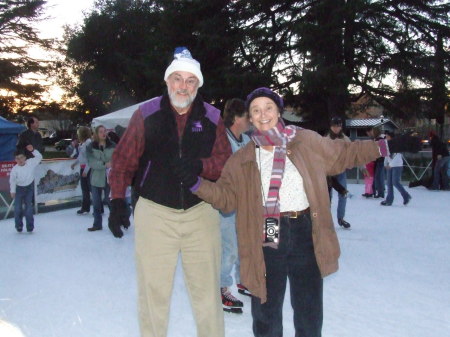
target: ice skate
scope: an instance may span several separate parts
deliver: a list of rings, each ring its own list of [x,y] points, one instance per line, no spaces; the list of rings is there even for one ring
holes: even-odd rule
[[[239,283],[238,285],[237,283],[238,292],[243,295],[250,296],[251,296],[251,292],[243,285]]]
[[[221,295],[223,307],[224,312],[237,313],[242,313],[243,302],[242,302],[233,296],[227,287],[223,287],[222,289],[221,287]]]

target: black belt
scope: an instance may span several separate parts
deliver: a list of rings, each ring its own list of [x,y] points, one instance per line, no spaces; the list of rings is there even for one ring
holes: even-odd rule
[[[290,218],[296,218],[300,217],[300,216],[305,214],[309,214],[310,210],[309,206],[308,208],[305,209],[301,211],[290,211],[282,212],[281,211],[280,216],[286,216]]]

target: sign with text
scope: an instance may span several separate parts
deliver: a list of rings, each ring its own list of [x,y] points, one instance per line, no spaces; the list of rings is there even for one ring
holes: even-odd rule
[[[56,200],[69,198],[81,195],[81,190],[79,182],[80,178],[79,170],[71,168],[71,164],[75,161],[72,159],[64,159],[62,160],[45,160],[36,168],[35,177],[36,199],[37,202],[44,202],[52,200]]]
[[[9,192],[9,179],[10,173],[13,167],[16,163],[15,161],[7,161],[3,162],[0,162],[0,191],[5,191]]]

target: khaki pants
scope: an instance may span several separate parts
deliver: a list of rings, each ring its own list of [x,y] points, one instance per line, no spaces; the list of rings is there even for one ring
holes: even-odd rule
[[[135,230],[135,246],[139,299],[139,317],[141,337],[166,337],[167,331],[169,309],[175,271],[180,252],[185,279],[196,322],[198,337],[224,337],[224,322],[220,292],[220,270],[221,248],[219,217],[218,212],[206,203],[201,203],[187,210],[177,210],[160,205],[143,198],[139,198],[134,214]]]

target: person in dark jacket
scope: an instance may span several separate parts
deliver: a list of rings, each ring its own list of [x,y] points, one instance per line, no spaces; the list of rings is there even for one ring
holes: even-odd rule
[[[433,179],[432,184],[430,188],[432,190],[438,190],[440,189],[445,190],[449,190],[449,178],[447,174],[447,170],[449,163],[450,158],[448,149],[446,145],[434,132],[430,132],[430,143],[432,150],[433,164]]]
[[[374,198],[385,198],[385,181],[386,173],[384,165],[384,158],[377,158],[375,161],[375,167],[373,187],[373,194]],[[373,137],[375,141],[386,138],[385,134],[381,132],[378,127],[374,127],[370,133]]]
[[[27,145],[32,145],[34,149],[38,150],[42,155],[45,150],[43,143],[42,137],[38,130],[39,126],[39,120],[36,116],[32,115],[27,120],[27,130],[26,130],[19,134],[18,141],[16,146],[18,150],[24,150],[27,158],[27,159],[35,156],[31,152],[27,150]]]
[[[139,196],[134,212],[136,261],[139,298],[139,316],[141,337],[166,336],[174,273],[180,254],[186,282],[189,291],[197,327],[197,335],[203,337],[224,337],[223,311],[220,295],[220,270],[221,252],[220,223],[218,211],[195,195],[184,185],[173,170],[183,163],[205,179],[217,180],[226,161],[231,154],[231,148],[219,110],[203,101],[197,90],[203,85],[203,76],[199,64],[184,46],[175,49],[174,59],[167,69],[164,78],[168,89],[164,94],[141,105],[134,114],[113,155],[109,179],[111,186],[112,209],[109,219],[109,226],[114,236],[123,237],[122,227],[129,227],[125,199],[126,188],[134,182],[133,189]]]

